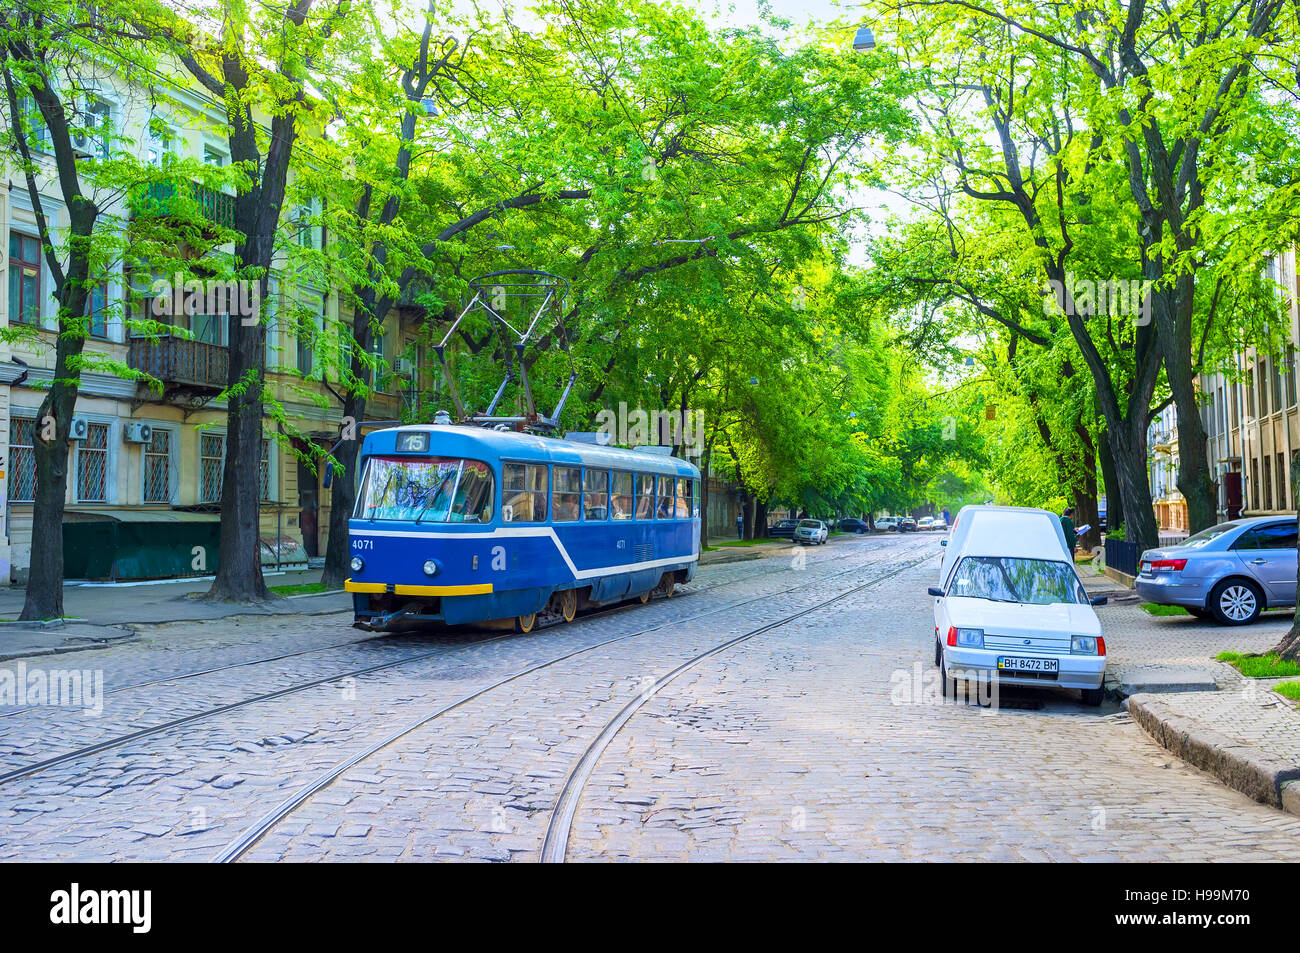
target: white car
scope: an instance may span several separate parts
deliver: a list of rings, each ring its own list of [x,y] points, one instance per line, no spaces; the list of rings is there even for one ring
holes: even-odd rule
[[[901,518],[894,516],[886,516],[875,520],[875,526],[877,530],[884,531],[899,531]]]
[[[929,530],[934,528],[934,518],[927,516],[919,519],[917,523],[918,530]]]
[[[793,539],[796,543],[807,544],[826,544],[829,533],[826,524],[818,520],[804,519],[796,527]]]
[[[1105,604],[1105,596],[1090,600],[1067,553],[1059,518],[1044,510],[1010,507],[970,506],[960,512],[945,553],[939,586],[928,589],[935,598],[935,664],[940,667],[944,694],[953,694],[956,679],[976,682],[1080,689],[1085,705],[1102,704],[1107,649],[1093,605]]]

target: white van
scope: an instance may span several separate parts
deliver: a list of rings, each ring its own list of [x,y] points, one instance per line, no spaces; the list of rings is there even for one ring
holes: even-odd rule
[[[1105,597],[1090,599],[1076,573],[1059,518],[1046,510],[995,506],[967,506],[960,511],[945,550],[939,585],[928,590],[935,599],[935,662],[941,669],[944,694],[952,694],[957,679],[1006,684],[1079,688],[1086,704],[1101,705],[1107,652],[1094,606],[1106,603]]]

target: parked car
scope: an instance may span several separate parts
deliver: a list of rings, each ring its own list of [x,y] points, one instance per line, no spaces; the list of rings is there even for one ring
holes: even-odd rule
[[[903,532],[913,532],[917,530],[917,522],[914,518],[908,517],[900,517],[899,530]]]
[[[783,519],[775,523],[769,530],[768,535],[775,538],[788,538],[792,539],[799,521],[794,519]]]
[[[1222,624],[1239,625],[1253,622],[1265,608],[1295,606],[1297,591],[1297,521],[1295,517],[1251,517],[1219,524],[1192,536],[1177,545],[1142,552],[1134,587],[1143,599],[1157,604],[1182,606],[1198,618],[1212,617]]]
[[[868,524],[863,520],[854,518],[847,518],[840,520],[838,526],[838,530],[849,533],[862,534],[868,532],[869,528]]]
[[[917,520],[917,526],[918,530],[928,530],[933,529],[934,517],[926,516]]]
[[[1017,685],[1078,688],[1085,704],[1101,705],[1107,653],[1100,623],[1092,607],[1106,602],[1105,596],[1090,600],[1067,554],[1058,516],[1045,510],[990,506],[963,507],[944,555],[939,586],[927,590],[935,599],[935,664],[940,667],[944,694],[952,695],[956,679]]]
[[[795,530],[794,539],[796,543],[813,545],[827,543],[829,532],[825,523],[819,520],[807,519],[799,522]]]
[[[893,516],[886,516],[875,520],[875,525],[878,531],[900,531],[900,518]]]

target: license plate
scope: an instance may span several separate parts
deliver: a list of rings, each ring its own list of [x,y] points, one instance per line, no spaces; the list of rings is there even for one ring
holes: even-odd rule
[[[1149,574],[1151,570],[1152,566],[1151,562],[1147,561],[1143,561],[1140,568],[1142,574]]]
[[[1059,669],[1059,661],[1055,659],[1019,657],[998,657],[997,666],[999,670],[1014,672],[1018,671],[1048,673],[1057,673]]]

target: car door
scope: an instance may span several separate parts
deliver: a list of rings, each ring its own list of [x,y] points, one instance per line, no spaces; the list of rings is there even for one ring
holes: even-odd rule
[[[1265,587],[1269,605],[1294,604],[1297,593],[1297,522],[1292,519],[1257,526],[1243,534],[1232,547],[1243,566]]]

